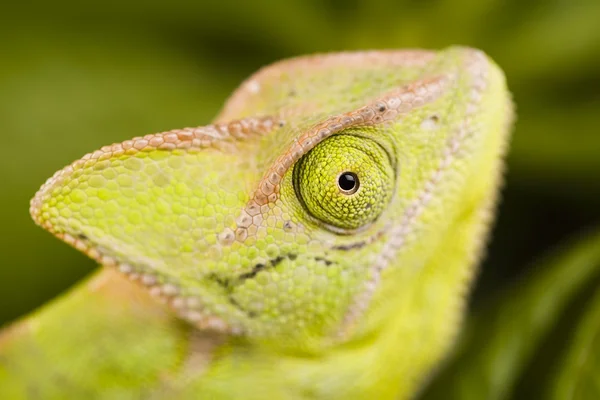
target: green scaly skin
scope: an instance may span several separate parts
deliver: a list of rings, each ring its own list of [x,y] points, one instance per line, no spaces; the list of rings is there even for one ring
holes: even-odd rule
[[[460,325],[464,303],[492,217],[513,112],[501,70],[479,50],[451,47],[443,51],[388,51],[332,54],[295,58],[266,67],[248,79],[232,96],[213,125],[155,134],[104,147],[58,172],[44,184],[31,203],[31,215],[39,225],[104,265],[91,279],[0,334],[0,398],[74,398],[339,399],[406,398],[414,396],[449,349]]]

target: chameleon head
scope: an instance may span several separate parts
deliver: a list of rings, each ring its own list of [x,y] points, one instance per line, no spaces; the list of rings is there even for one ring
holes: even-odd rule
[[[168,301],[181,317],[201,328],[295,344],[363,336],[398,313],[406,313],[412,322],[405,329],[426,329],[428,313],[444,313],[435,305],[469,281],[467,272],[443,285],[434,274],[450,274],[443,266],[463,271],[452,261],[462,254],[462,264],[473,264],[480,246],[468,238],[483,234],[484,217],[493,201],[489,188],[496,185],[498,167],[508,126],[509,102],[501,72],[480,51],[454,47],[443,52],[407,51],[344,53],[284,61],[257,72],[236,91],[214,125],[177,130],[136,138],[92,152],[49,178],[30,204],[34,221],[105,266],[116,268]]]

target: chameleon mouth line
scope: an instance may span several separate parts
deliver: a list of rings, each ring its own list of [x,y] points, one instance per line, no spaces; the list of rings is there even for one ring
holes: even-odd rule
[[[241,311],[245,313],[248,317],[253,318],[257,316],[256,312],[250,311],[248,310],[235,298],[234,293],[235,288],[249,279],[254,279],[259,272],[273,269],[277,267],[280,263],[286,259],[293,261],[297,259],[298,255],[294,252],[271,259],[265,263],[258,263],[254,265],[250,271],[229,279],[220,277],[213,273],[208,276],[208,278],[215,282],[225,291],[229,303]],[[315,257],[314,260],[321,262],[328,267],[336,263],[335,262],[323,257]]]

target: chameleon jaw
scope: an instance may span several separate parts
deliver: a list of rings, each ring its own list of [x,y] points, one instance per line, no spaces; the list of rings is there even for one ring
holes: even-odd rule
[[[76,237],[68,233],[56,233],[56,237],[75,248],[105,267],[115,269],[133,282],[145,288],[154,297],[159,301],[168,305],[180,317],[199,329],[225,334],[241,335],[243,331],[240,324],[226,322],[223,318],[206,313],[201,296],[185,295],[178,285],[167,281],[157,275],[141,271],[130,263],[120,261],[118,256],[109,255],[107,250],[103,250],[96,246],[91,245],[85,237]]]

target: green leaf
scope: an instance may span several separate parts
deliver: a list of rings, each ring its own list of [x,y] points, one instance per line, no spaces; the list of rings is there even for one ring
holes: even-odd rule
[[[559,376],[554,380],[555,384],[550,386],[551,390],[549,398],[556,399],[600,399],[600,288],[598,288],[591,303],[573,335],[567,352],[561,365]]]
[[[559,323],[560,317],[574,299],[586,285],[600,274],[600,231],[579,241],[569,249],[535,266],[529,276],[519,281],[477,311],[468,322],[454,357],[445,366],[441,373],[424,394],[423,399],[508,399],[520,377],[543,341]],[[573,352],[584,351],[579,346],[586,346],[586,340],[593,342],[592,324],[597,330],[600,323],[600,306],[593,316],[588,316],[576,338],[583,337]],[[567,372],[568,377],[562,376],[560,385],[567,387],[569,379],[576,372]]]

